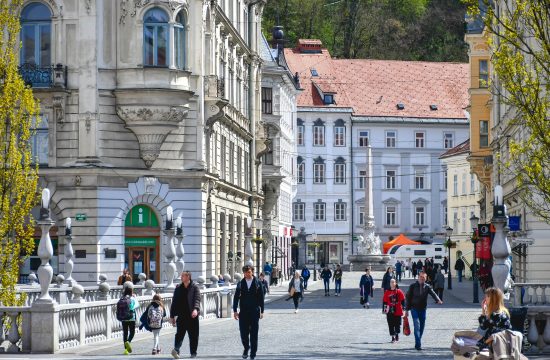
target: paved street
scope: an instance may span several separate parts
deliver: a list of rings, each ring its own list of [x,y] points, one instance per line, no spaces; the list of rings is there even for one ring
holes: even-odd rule
[[[414,336],[402,337],[398,344],[390,344],[385,317],[381,312],[381,290],[377,289],[370,309],[363,309],[359,304],[358,284],[361,273],[344,273],[342,297],[323,297],[322,283],[318,282],[309,288],[313,291],[307,293],[298,314],[294,314],[292,301],[286,302],[281,299],[285,289],[283,286],[273,289],[270,302],[266,306],[265,318],[260,322],[260,337],[258,359],[412,359],[416,358],[429,359],[452,359],[449,349],[451,335],[458,329],[475,329],[478,306],[466,303],[449,293],[445,294],[444,305],[435,305],[430,301],[427,324],[423,341],[424,350],[420,353],[414,350]],[[242,352],[238,331],[237,321],[226,319],[202,323],[198,353],[200,358],[209,359],[239,359]],[[76,354],[75,349],[69,349],[55,358],[86,359],[108,358],[113,359],[124,359],[122,341],[117,340],[80,348]],[[134,351],[132,357],[151,358],[152,334],[138,334],[133,343]],[[161,334],[161,342],[162,354],[153,357],[157,358],[171,358],[169,353],[173,345],[174,330],[165,329]],[[470,291],[471,283],[455,284],[455,292]],[[46,356],[30,355],[20,355],[13,358],[52,358]],[[187,358],[188,342],[186,338],[182,352]],[[378,288],[380,285],[381,273],[376,273],[375,277]],[[402,284],[408,284],[411,280],[405,280]]]

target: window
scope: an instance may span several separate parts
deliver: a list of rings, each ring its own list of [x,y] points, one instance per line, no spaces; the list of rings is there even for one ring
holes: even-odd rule
[[[367,131],[360,131],[359,134],[359,146],[362,147],[367,147],[369,143],[369,132]]]
[[[341,126],[337,126],[335,127],[334,128],[334,145],[337,146],[345,146],[345,127]]]
[[[386,189],[395,189],[396,187],[396,170],[386,170]]]
[[[415,170],[415,189],[419,190],[425,188],[425,171],[423,170]]]
[[[273,113],[272,104],[272,88],[268,87],[262,87],[262,113],[265,114],[271,114]]]
[[[323,98],[323,101],[325,105],[329,105],[334,103],[334,95],[330,94],[325,94]]]
[[[143,36],[144,46],[144,66],[150,66],[167,67],[169,55],[168,54],[169,34],[168,23],[169,19],[167,14],[159,8],[154,8],[146,12],[144,19],[144,32]]]
[[[386,206],[386,225],[389,226],[395,226],[396,224],[396,207],[394,206]]]
[[[325,164],[323,163],[315,163],[314,166],[314,183],[317,184],[321,184],[325,183]]]
[[[244,175],[245,189],[249,189],[250,185],[250,165],[249,167],[250,161],[250,155],[249,153],[245,151],[244,156],[244,162],[245,166],[243,167],[244,169]]]
[[[220,166],[221,174],[221,179],[225,180],[226,179],[227,167],[227,158],[226,160],[227,153],[226,138],[222,134],[221,139],[221,153],[220,151],[221,157],[221,162]],[[246,165],[245,168],[247,167]]]
[[[177,68],[181,70],[185,69],[186,63],[186,35],[185,31],[186,27],[186,20],[183,11],[181,11],[176,18],[176,21],[174,25],[175,47],[175,53],[176,57],[175,60]]]
[[[479,87],[482,88],[487,88],[488,86],[489,75],[488,66],[488,61],[486,60],[479,60]]]
[[[302,158],[300,157],[298,157],[297,164],[297,183],[301,184],[305,183],[305,164]]]
[[[359,173],[359,189],[365,189],[366,183],[366,178],[367,174],[366,170],[360,170]]]
[[[243,182],[243,178],[242,180],[243,175],[242,168],[243,170],[242,162],[242,158],[243,154],[242,149],[241,147],[237,147],[237,185],[242,186]]]
[[[453,177],[453,196],[458,196],[458,175],[455,174]]]
[[[461,194],[464,195],[466,195],[467,191],[466,186],[466,174],[462,174],[462,190]]]
[[[46,166],[48,165],[49,141],[48,123],[48,119],[47,115],[42,114],[38,124],[36,118],[33,118],[32,122],[31,133],[32,135],[30,139],[31,147],[31,152],[34,163],[39,165]]]
[[[418,148],[424,148],[425,146],[425,133],[423,132],[415,132],[415,147]]]
[[[345,184],[346,182],[346,176],[345,178],[346,172],[346,165],[341,159],[339,162],[335,163],[334,168],[334,183],[337,184]]]
[[[454,141],[453,140],[454,136],[453,133],[444,132],[444,147],[445,149],[449,149],[453,148]]]
[[[443,209],[444,213],[443,224],[448,224],[448,210],[447,206],[444,206]]]
[[[448,179],[448,173],[447,169],[444,169],[444,178],[443,189],[446,190],[448,189],[448,183],[447,185]]]
[[[305,221],[305,203],[298,202],[293,204],[293,217],[294,221]]]
[[[318,202],[314,203],[314,221],[326,221],[326,204],[322,202]]]
[[[489,122],[485,120],[481,120],[480,123],[480,147],[488,147],[489,145],[488,139],[489,137],[489,128],[488,124]]]
[[[462,219],[461,223],[462,233],[468,232],[467,231],[466,225],[467,219],[466,215],[467,213],[467,209],[466,207],[462,207]]]
[[[318,75],[318,73],[316,69],[315,68],[311,68],[310,71],[311,71],[311,75],[314,77],[317,77]]]
[[[474,194],[476,190],[475,174],[470,174],[470,194]]]
[[[395,148],[396,146],[396,132],[394,131],[386,131],[386,147],[389,148]]]
[[[365,207],[359,207],[358,215],[359,217],[359,225],[364,225],[365,223]]]
[[[325,145],[325,141],[324,134],[325,127],[321,125],[322,126],[313,126],[313,136],[314,140],[313,145],[316,146],[323,146]]]
[[[425,207],[423,206],[415,206],[415,225],[418,226],[424,226],[425,224]]]
[[[21,14],[21,39],[22,43],[20,59],[22,63],[27,63],[39,66],[51,66],[51,13],[46,5],[36,2],[32,2],[24,8]]]
[[[305,129],[304,125],[298,125],[297,128],[297,146],[304,146],[304,139]]]
[[[230,142],[229,147],[229,180],[233,183],[235,183],[235,176],[237,175],[235,167],[235,144],[232,142]],[[266,154],[266,161],[268,160],[267,155],[269,154]],[[271,154],[271,164],[272,162],[272,152]]]
[[[340,202],[338,202],[334,204],[335,206],[335,210],[334,220],[337,221],[345,221],[346,219],[346,203]]]

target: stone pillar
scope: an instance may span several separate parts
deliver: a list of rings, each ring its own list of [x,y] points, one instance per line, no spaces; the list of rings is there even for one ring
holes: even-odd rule
[[[166,285],[166,289],[172,290],[175,288],[174,279],[176,271],[176,266],[174,262],[174,259],[176,255],[175,251],[174,242],[174,235],[175,231],[172,227],[172,229],[167,229],[164,231],[167,237],[166,252],[165,256],[169,263],[166,266],[166,278],[167,282]]]
[[[51,297],[49,293],[49,288],[53,275],[53,270],[49,262],[53,254],[53,248],[49,234],[50,229],[54,223],[50,218],[49,199],[50,194],[48,189],[44,189],[42,196],[42,206],[40,212],[40,220],[37,222],[41,229],[41,237],[38,248],[37,253],[41,260],[41,264],[37,272],[41,290],[40,298],[36,300],[35,303],[52,304],[56,302]]]
[[[59,313],[56,305],[52,303],[41,302],[35,301],[32,306],[31,325],[31,353],[42,353],[53,354],[57,352],[59,347]]]
[[[495,287],[497,287],[506,293],[510,287],[510,283],[508,280],[510,276],[510,262],[509,257],[511,253],[511,249],[507,237],[508,230],[507,226],[507,220],[503,201],[502,188],[499,184],[495,188],[495,203],[493,217],[491,222],[495,228],[495,234],[491,249],[493,260],[492,275]]]

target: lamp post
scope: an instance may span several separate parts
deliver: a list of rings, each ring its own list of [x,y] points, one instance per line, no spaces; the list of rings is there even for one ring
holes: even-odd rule
[[[448,285],[447,289],[450,290],[452,289],[452,283],[451,266],[452,262],[451,261],[451,249],[452,245],[451,236],[453,232],[453,230],[449,225],[446,229],[446,233],[448,238],[446,244],[446,245],[448,249],[449,267],[448,276]]]
[[[65,258],[65,283],[72,287],[77,282],[72,278],[73,266],[74,268],[74,263],[72,259],[74,255],[72,244],[72,237],[71,218],[67,217],[65,220],[65,234],[66,244],[64,252]]]
[[[174,278],[176,271],[176,266],[174,260],[176,253],[174,245],[174,235],[175,233],[173,217],[173,208],[170,206],[168,206],[166,216],[166,225],[164,231],[167,237],[167,250],[165,256],[168,261],[166,268],[166,272],[167,280],[166,289],[170,290],[175,289]]]
[[[476,251],[478,239],[477,229],[479,222],[479,218],[473,214],[470,220],[473,229],[473,233],[471,239],[474,249],[473,268],[472,272],[473,280],[473,303],[479,303],[478,282],[478,276],[477,255]]]
[[[249,215],[246,219],[245,237],[245,241],[244,254],[245,260],[244,264],[246,265],[253,266],[253,249],[251,241],[253,237],[252,232],[252,219]]]
[[[256,231],[256,235],[254,241],[256,244],[256,267],[257,275],[258,277],[261,271],[260,266],[260,246],[263,241],[261,233],[261,229],[263,224],[263,220],[259,218],[254,219],[254,220]]]

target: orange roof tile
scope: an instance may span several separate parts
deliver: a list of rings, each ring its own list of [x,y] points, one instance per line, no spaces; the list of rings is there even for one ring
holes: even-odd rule
[[[468,104],[469,72],[469,64],[357,59],[332,59],[328,51],[324,48],[320,54],[301,53],[296,49],[285,49],[285,57],[292,73],[299,72],[301,87],[305,90],[298,96],[298,106],[324,106],[313,84],[314,81],[322,89],[329,88],[336,93],[335,99],[336,105],[326,105],[333,107],[351,107],[356,116],[366,116],[441,118],[466,118],[464,110]],[[397,110],[397,103],[405,104],[403,110]],[[311,68],[316,69],[319,76],[312,76]],[[437,110],[431,110],[429,105],[437,105]]]
[[[470,151],[470,138],[462,143],[450,149],[443,153],[440,157],[440,159],[450,157],[450,156],[462,154],[471,152]]]

